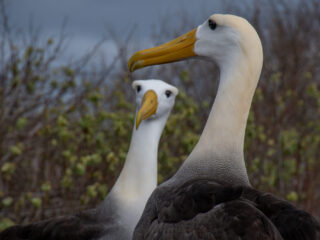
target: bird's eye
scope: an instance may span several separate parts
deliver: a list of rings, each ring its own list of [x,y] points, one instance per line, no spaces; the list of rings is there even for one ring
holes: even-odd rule
[[[141,86],[139,85],[136,86],[136,91],[139,92],[140,92],[141,88]]]
[[[208,22],[209,27],[211,30],[215,30],[217,26],[217,25],[213,20],[209,19]]]
[[[165,95],[166,93],[166,95],[168,99],[171,95],[173,93],[169,90],[166,90]]]

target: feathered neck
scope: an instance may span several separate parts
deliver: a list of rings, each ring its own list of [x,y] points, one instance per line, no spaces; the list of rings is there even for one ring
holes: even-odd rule
[[[207,178],[212,179],[223,184],[238,185],[250,185],[245,165],[243,154],[244,138],[247,119],[251,104],[252,98],[258,82],[262,65],[262,48],[258,48],[255,54],[246,55],[242,53],[235,54],[226,61],[219,64],[220,70],[220,80],[217,95],[202,134],[197,144],[185,162],[173,178],[173,182],[180,180],[184,182],[189,179],[202,178]]]
[[[157,157],[159,140],[169,114],[169,112],[166,116],[162,116],[156,119],[148,119],[142,122],[137,130],[134,126],[131,141],[129,149],[124,166],[110,194],[112,194],[125,203],[131,204],[131,202],[142,202],[143,205],[157,185]]]
[[[157,168],[158,148],[160,137],[166,122],[169,115],[169,112],[165,115],[160,116],[155,119],[150,118],[142,122],[137,130],[134,126],[130,145],[126,160],[120,175],[112,189],[108,198],[117,201],[119,208],[118,210],[120,215],[124,215],[130,222],[136,222],[139,218],[150,195],[157,185]],[[104,204],[108,204],[108,199],[107,197]]]

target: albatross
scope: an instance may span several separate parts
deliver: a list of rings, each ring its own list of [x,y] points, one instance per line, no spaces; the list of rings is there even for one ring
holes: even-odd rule
[[[310,240],[320,239],[320,229],[319,224],[310,214],[298,209],[288,202],[268,193],[261,192],[253,188],[249,181],[244,160],[243,150],[246,124],[251,103],[261,72],[263,60],[263,52],[260,39],[254,28],[244,19],[238,16],[219,14],[215,14],[196,28],[172,41],[156,47],[137,52],[129,59],[128,66],[131,72],[147,66],[172,62],[190,58],[199,58],[216,62],[220,70],[219,87],[206,124],[198,142],[191,153],[173,177],[156,188],[149,199],[135,230],[133,239],[239,239],[306,239]]]
[[[148,198],[157,185],[157,159],[158,145],[160,137],[168,117],[175,102],[175,98],[178,93],[177,88],[160,80],[137,80],[133,82],[132,86],[136,93],[136,97],[137,111],[130,145],[124,166],[116,182],[111,191],[100,205],[93,209],[89,210],[70,216],[56,218],[41,222],[23,226],[14,226],[5,230],[0,235],[1,240],[19,240],[23,239],[34,240],[69,240],[100,240],[111,239],[120,240],[131,239],[134,228],[141,215]]]

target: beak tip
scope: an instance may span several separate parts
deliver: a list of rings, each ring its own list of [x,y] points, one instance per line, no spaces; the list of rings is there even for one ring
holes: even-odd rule
[[[131,58],[128,63],[128,68],[130,72],[133,72],[132,65],[132,63]]]
[[[142,121],[141,112],[142,111],[139,111],[137,116],[136,119],[136,124],[135,125],[137,131]]]
[[[136,129],[137,131],[139,127],[142,122],[143,121],[151,116],[156,113],[157,108],[158,104],[157,99],[157,94],[152,90],[148,90],[144,95],[142,101],[142,105],[139,110],[136,117]]]
[[[136,53],[130,57],[129,61],[128,62],[128,67],[130,72],[133,72],[138,69],[142,67],[139,67],[143,61],[139,60],[139,52],[138,52]]]
[[[130,72],[134,72],[134,71],[143,67],[144,63],[144,61],[142,60],[131,60],[133,61],[129,61],[128,67],[130,71]]]

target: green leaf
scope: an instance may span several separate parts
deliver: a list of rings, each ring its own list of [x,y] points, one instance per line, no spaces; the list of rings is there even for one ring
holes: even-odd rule
[[[38,197],[33,197],[31,200],[32,205],[37,208],[40,208],[42,204],[42,200]]]
[[[41,190],[45,192],[51,191],[51,185],[48,181],[47,183],[43,183],[41,186]]]
[[[77,163],[75,167],[75,173],[80,176],[81,176],[85,173],[86,169],[86,166],[82,163]]]
[[[26,59],[30,58],[31,54],[33,53],[34,49],[32,46],[28,46],[30,47],[27,47],[25,51],[24,58]]]
[[[104,199],[107,194],[108,190],[108,188],[106,184],[100,184],[98,188],[99,193],[101,197],[101,199]]]
[[[50,37],[47,41],[48,46],[49,45],[52,45],[54,42],[55,41],[51,38]]]
[[[1,171],[2,173],[11,175],[15,172],[16,166],[16,164],[11,162],[7,162],[1,167]]]
[[[16,127],[21,130],[22,129],[26,126],[28,121],[27,118],[23,117],[21,117],[17,120],[16,125]]]
[[[64,116],[60,115],[57,120],[57,122],[58,126],[63,127],[64,127],[68,125],[68,121]]]
[[[15,225],[15,223],[11,220],[8,218],[0,218],[0,232],[1,232],[7,228],[8,228]]]
[[[13,200],[13,198],[11,197],[7,197],[3,199],[2,202],[2,203],[4,207],[8,207],[12,204]]]
[[[94,184],[87,187],[87,194],[88,194],[90,198],[94,198],[96,197],[98,193],[97,190],[97,186]]]
[[[287,195],[286,197],[289,201],[296,202],[298,201],[298,194],[294,191],[292,191],[288,194]]]
[[[16,156],[21,155],[23,146],[21,143],[18,143],[18,144],[11,146],[10,149],[11,154]]]

